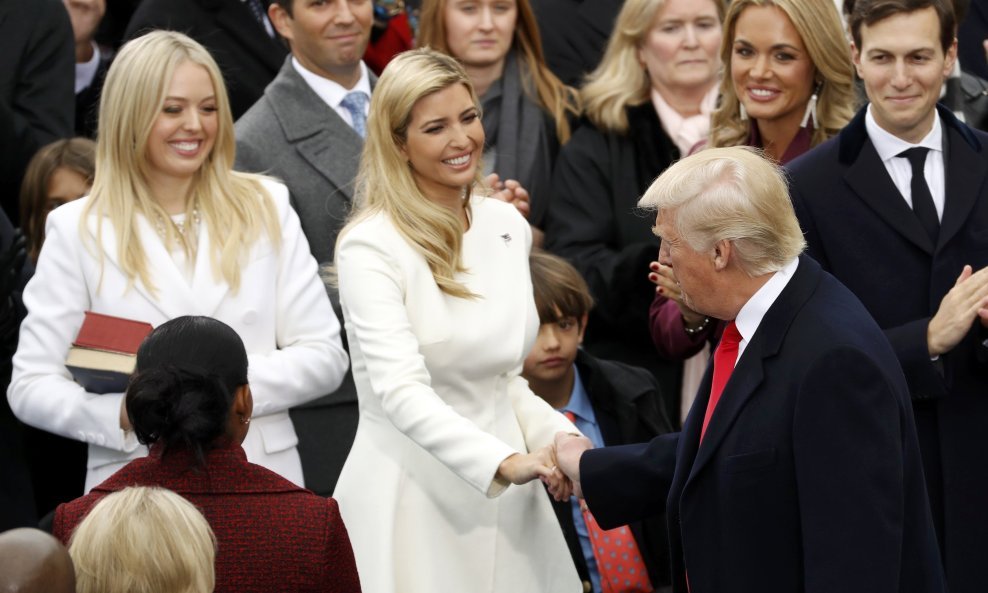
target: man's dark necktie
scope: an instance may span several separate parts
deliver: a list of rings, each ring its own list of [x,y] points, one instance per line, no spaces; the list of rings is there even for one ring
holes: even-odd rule
[[[924,168],[927,154],[930,149],[923,147],[915,147],[904,151],[896,156],[908,159],[912,169],[911,188],[913,210],[935,246],[938,238],[940,222],[929,187],[925,178]]]

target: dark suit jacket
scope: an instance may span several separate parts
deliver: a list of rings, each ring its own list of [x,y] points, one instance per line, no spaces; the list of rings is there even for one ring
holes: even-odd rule
[[[66,9],[60,0],[7,0],[0,3],[0,125],[0,203],[11,221],[19,221],[19,191],[25,168],[37,150],[48,143],[73,136],[74,114],[74,47],[72,29]]]
[[[115,54],[103,48],[98,67],[91,84],[75,95],[75,129],[76,135],[95,139],[98,126],[98,110],[103,86],[107,72]]]
[[[537,20],[545,58],[550,70],[566,84],[578,88],[582,86],[584,77],[599,64],[618,15],[623,5],[623,0],[532,0],[532,7]]]
[[[983,40],[988,39],[988,0],[971,0],[966,18],[959,24],[958,37],[958,56],[964,69],[983,79],[988,79],[988,62],[986,62],[985,50],[982,44]]]
[[[660,404],[659,387],[653,376],[645,370],[616,362],[598,359],[580,349],[575,363],[594,411],[606,446],[647,442],[658,435],[670,433],[674,429]],[[670,584],[668,545],[664,515],[656,515],[645,520],[633,522],[629,526],[642,553],[651,582],[656,587]],[[569,501],[560,502],[553,500],[553,506],[580,576],[584,583],[589,583],[589,573],[573,520],[572,507]]]
[[[907,388],[892,349],[858,300],[815,262],[804,255],[794,276],[768,311],[742,355],[722,395],[702,443],[698,442],[710,392],[711,370],[707,372],[681,434],[661,436],[647,444],[587,451],[580,464],[583,491],[598,521],[608,527],[660,511],[662,497],[667,490],[674,592],[687,593],[687,571],[692,593],[749,592],[939,593],[945,590],[926,494]]]
[[[260,98],[265,88],[277,73],[288,50],[280,40],[271,38],[264,27],[256,21],[249,9],[241,0],[143,0],[135,12],[127,28],[125,38],[131,39],[154,29],[165,29],[183,32],[205,46],[217,62],[222,72],[229,96],[233,118],[236,119]],[[263,5],[270,3],[262,0]]]
[[[570,261],[582,274],[596,303],[590,314],[585,346],[594,355],[649,369],[659,378],[670,418],[679,418],[678,365],[662,362],[654,354],[648,323],[648,311],[655,291],[647,276],[649,263],[657,258],[659,242],[651,231],[652,221],[637,211],[637,201],[655,178],[680,156],[678,149],[664,131],[652,102],[626,108],[631,129],[625,134],[607,133],[585,121],[561,150],[553,175],[550,202],[545,224],[546,248]]]
[[[336,592],[359,593],[360,587],[350,542],[335,500],[319,497],[291,483],[270,470],[247,462],[245,453],[239,444],[209,451],[203,469],[193,468],[193,456],[187,451],[178,451],[162,457],[159,447],[152,447],[149,455],[131,462],[85,496],[59,506],[54,519],[54,535],[67,545],[73,530],[100,499],[129,486],[154,486],[172,490],[195,504],[209,522],[217,541],[215,591],[232,593],[286,591]]]
[[[858,296],[890,340],[904,370],[914,402],[916,419],[934,518],[939,531],[951,592],[988,591],[988,571],[983,556],[988,547],[988,505],[984,504],[982,493],[988,491],[988,447],[981,446],[988,423],[988,366],[982,341],[986,336],[977,321],[959,345],[935,362],[929,359],[926,336],[929,321],[966,263],[978,269],[988,265],[988,164],[987,135],[961,124],[946,108],[938,108],[946,140],[946,197],[938,243],[935,247],[892,182],[866,133],[863,109],[838,136],[790,164],[791,191],[810,254]]]
[[[237,149],[236,170],[264,173],[282,179],[289,189],[291,204],[298,213],[313,256],[320,265],[332,264],[337,235],[352,207],[354,184],[363,144],[362,138],[330,107],[317,95],[293,67],[290,54],[284,60],[280,71],[259,100],[236,123]],[[332,493],[356,433],[357,420],[356,389],[349,371],[341,387],[332,394],[291,411],[299,438],[299,449],[307,486],[316,492],[327,496]],[[337,290],[328,288],[333,307],[342,327],[343,319]],[[371,86],[377,79],[371,74]]]

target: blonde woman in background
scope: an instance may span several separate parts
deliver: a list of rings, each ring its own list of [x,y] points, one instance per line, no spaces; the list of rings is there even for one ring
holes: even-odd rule
[[[854,114],[856,101],[853,89],[853,73],[848,45],[838,13],[831,0],[734,0],[728,9],[721,52],[727,71],[721,86],[720,104],[713,114],[710,147],[748,145],[762,149],[767,157],[783,165],[838,133]],[[719,339],[723,324],[693,311],[685,305],[673,270],[654,261],[649,266],[649,279],[658,286],[650,310],[650,329],[653,340],[663,357],[684,358],[706,349],[708,344]],[[684,391],[683,418],[693,394]]]
[[[148,454],[130,429],[121,393],[93,394],[74,382],[64,362],[88,310],[156,325],[185,314],[207,315],[226,322],[242,337],[250,357],[250,378],[255,402],[252,429],[243,445],[249,459],[301,485],[303,480],[289,408],[331,392],[339,385],[348,366],[336,319],[283,184],[265,178],[232,171],[235,145],[229,103],[215,62],[202,46],[180,33],[157,31],[127,43],[109,70],[101,100],[95,181],[89,197],[58,208],[48,217],[47,236],[34,277],[23,292],[28,314],[23,323],[8,397],[13,412],[26,424],[89,443],[87,492],[132,459]]]
[[[537,24],[529,0],[423,0],[418,36],[418,47],[428,47],[454,57],[462,64],[480,98],[486,140],[484,154],[485,172],[498,175],[491,185],[500,190],[502,181],[511,188],[522,186],[531,201],[529,219],[535,230],[537,243],[541,243],[541,231],[548,206],[552,171],[561,144],[565,144],[571,136],[571,119],[579,116],[579,102],[575,91],[561,82],[549,69],[545,62]]]
[[[130,487],[104,497],[78,526],[72,536],[69,551],[76,571],[76,593],[212,593],[215,583],[214,562],[217,542],[207,521],[194,505],[179,495],[166,489],[150,487]]]
[[[745,145],[758,147],[777,162],[784,164],[833,136],[844,127],[855,113],[856,101],[849,47],[839,14],[831,0],[735,0],[730,6],[725,20],[722,56],[728,73],[722,84],[720,104],[714,113],[710,147]]]
[[[562,150],[553,177],[551,205],[546,226],[546,248],[569,260],[585,278],[597,305],[592,311],[584,347],[594,355],[650,369],[660,381],[669,418],[680,418],[677,393],[680,357],[671,363],[658,360],[648,334],[648,310],[655,290],[642,272],[656,256],[659,245],[648,224],[636,212],[637,200],[663,170],[707,137],[716,100],[721,64],[719,55],[723,6],[719,0],[627,0],[622,8],[600,66],[589,77],[581,92],[587,120]]]
[[[529,227],[513,206],[472,193],[479,181],[484,135],[478,102],[466,73],[455,59],[431,50],[415,50],[399,55],[388,65],[375,87],[357,186],[358,209],[338,238],[336,269],[361,414],[356,437],[334,493],[349,529],[363,591],[371,593],[465,591],[473,593],[578,592],[581,585],[540,477],[562,500],[570,496],[553,459],[550,446],[557,431],[575,432],[574,426],[533,393],[518,373],[540,327],[527,265],[531,242]]]

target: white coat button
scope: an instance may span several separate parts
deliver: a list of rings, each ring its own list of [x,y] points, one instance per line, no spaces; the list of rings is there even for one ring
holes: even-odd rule
[[[256,311],[252,310],[247,310],[243,316],[243,322],[248,325],[254,324],[257,320],[258,316]]]

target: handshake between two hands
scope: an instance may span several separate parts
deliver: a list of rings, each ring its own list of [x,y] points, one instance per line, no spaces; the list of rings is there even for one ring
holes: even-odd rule
[[[593,448],[593,443],[588,438],[564,432],[557,432],[553,444],[526,454],[514,454],[505,459],[499,467],[498,474],[512,483],[518,485],[526,483],[537,478],[543,482],[554,499],[558,501],[567,500],[572,495],[582,498],[579,470],[580,458],[585,451]]]

